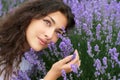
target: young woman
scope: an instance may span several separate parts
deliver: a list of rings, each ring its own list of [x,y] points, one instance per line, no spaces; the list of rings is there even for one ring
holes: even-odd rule
[[[19,64],[25,63],[22,60],[24,53],[32,48],[33,50],[38,51],[45,49],[51,41],[53,42],[57,42],[58,38],[58,33],[61,34],[63,33],[62,28],[64,27],[67,32],[71,27],[73,27],[75,23],[74,21],[74,17],[72,13],[70,8],[60,0],[31,0],[27,2],[18,7],[13,11],[2,17],[2,18],[0,21],[0,76],[0,80],[11,80],[11,76],[14,74],[13,71],[17,71],[17,70],[21,69],[22,66]],[[77,64],[79,68],[80,64],[80,62],[77,50],[75,50],[75,52],[76,56],[74,60],[70,60],[72,59],[72,55],[68,56],[61,60],[53,64],[52,68],[50,69],[44,78],[44,80],[55,80],[59,77],[61,76],[61,70],[64,69],[67,73],[72,71],[71,66],[71,64]]]

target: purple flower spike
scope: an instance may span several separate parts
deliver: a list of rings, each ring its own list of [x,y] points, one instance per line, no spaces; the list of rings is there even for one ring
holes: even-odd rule
[[[76,55],[75,52],[72,57],[72,60],[75,59]]]
[[[77,74],[78,72],[78,68],[76,64],[72,64],[71,67],[73,72]]]
[[[66,33],[65,28],[66,27],[62,27],[63,34],[64,33]]]
[[[14,77],[12,77],[12,80],[31,80],[27,74],[26,72],[18,71],[18,76]]]
[[[62,78],[63,76],[64,80],[67,80],[66,73],[64,69],[60,72],[62,73]]]

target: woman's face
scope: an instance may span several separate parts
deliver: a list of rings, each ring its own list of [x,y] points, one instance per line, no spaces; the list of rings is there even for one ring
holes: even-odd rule
[[[56,42],[58,39],[58,35],[56,34],[61,33],[63,33],[62,29],[63,27],[66,28],[67,24],[67,18],[60,12],[59,11],[49,14],[45,17],[41,19],[33,19],[29,25],[26,31],[26,36],[28,43],[32,49],[33,48],[35,51],[39,51],[47,47],[50,42],[53,41],[51,42]]]

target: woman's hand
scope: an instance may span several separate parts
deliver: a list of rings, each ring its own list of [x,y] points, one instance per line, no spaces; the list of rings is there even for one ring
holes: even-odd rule
[[[61,76],[61,72],[63,69],[67,72],[65,73],[68,73],[72,71],[71,66],[73,64],[77,64],[79,69],[80,63],[78,52],[76,49],[74,53],[75,55],[74,59],[73,60],[73,55],[68,56],[63,59],[58,61],[59,62],[54,63],[52,67],[45,77],[44,80],[55,80],[59,77]]]

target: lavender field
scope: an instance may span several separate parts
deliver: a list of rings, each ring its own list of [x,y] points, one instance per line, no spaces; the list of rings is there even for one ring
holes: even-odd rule
[[[75,16],[76,25],[74,29],[67,33],[68,38],[63,38],[57,43],[58,44],[48,48],[51,50],[47,49],[41,52],[44,53],[39,55],[40,64],[41,64],[39,71],[33,70],[32,70],[31,74],[35,74],[31,76],[31,80],[38,80],[38,78],[42,78],[51,67],[53,63],[59,60],[65,56],[68,55],[72,54],[72,53],[76,48],[78,51],[80,56],[81,64],[80,68],[79,68],[78,72],[73,72],[69,74],[65,75],[67,79],[64,79],[65,80],[120,80],[120,2],[117,0],[64,0],[64,2],[70,6]],[[25,1],[23,0],[0,0],[0,16],[4,15],[8,12],[12,12],[13,8],[23,2]],[[63,78],[64,77],[61,77],[57,80],[63,80]]]

